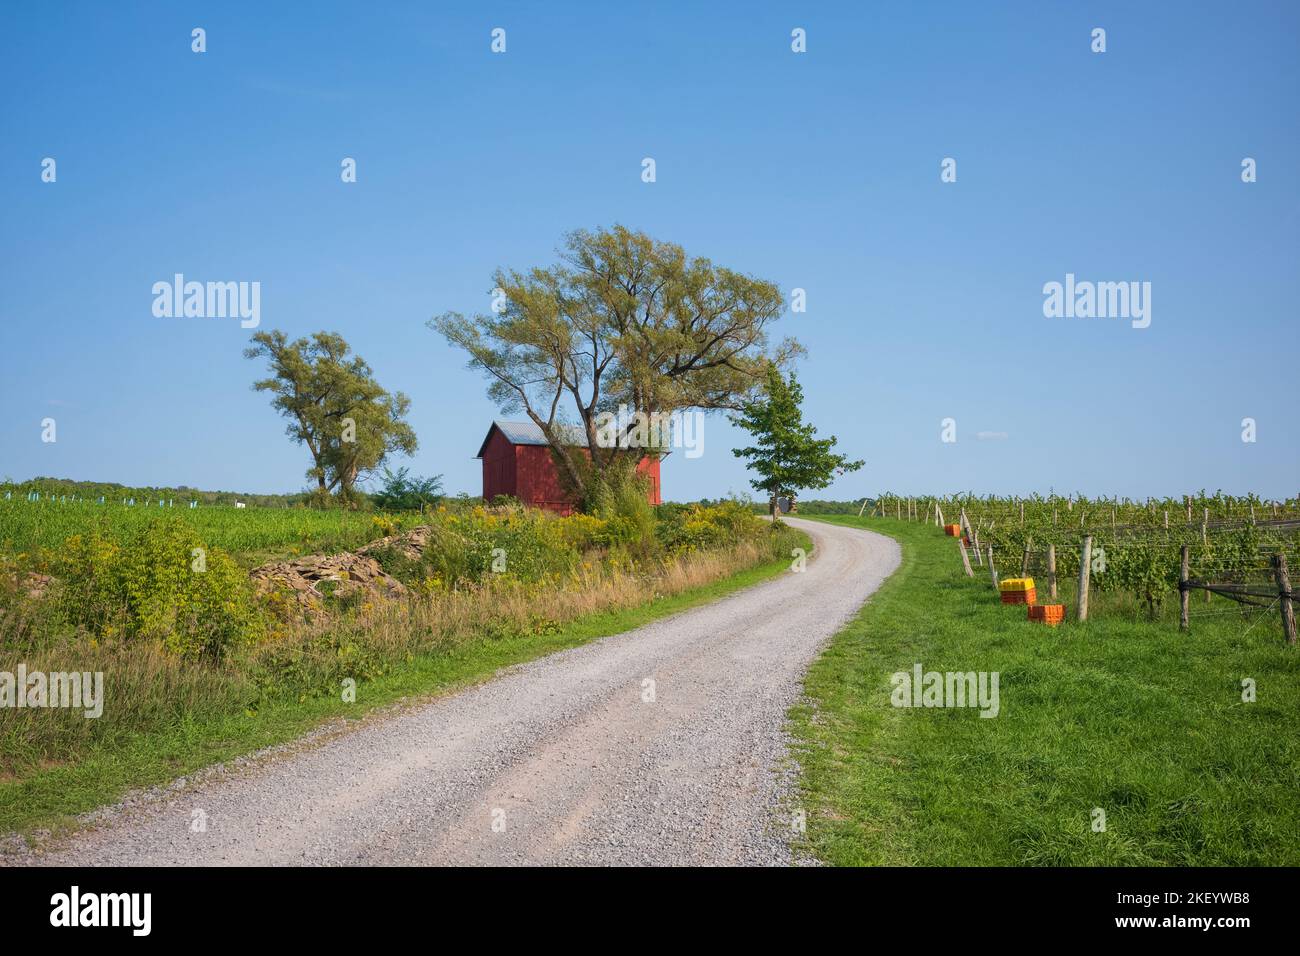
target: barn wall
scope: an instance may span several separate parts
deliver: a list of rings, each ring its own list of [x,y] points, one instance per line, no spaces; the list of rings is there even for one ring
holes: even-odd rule
[[[549,448],[545,446],[522,445],[515,448],[518,473],[519,498],[526,503],[568,514],[572,513],[575,507],[573,499],[564,491]]]
[[[499,495],[517,496],[516,449],[498,429],[493,429],[490,437],[483,450],[483,496],[486,502]]]
[[[648,491],[649,504],[658,505],[662,503],[661,492],[661,482],[660,473],[661,459],[648,457],[642,459],[637,465],[637,472],[650,480],[650,487]]]

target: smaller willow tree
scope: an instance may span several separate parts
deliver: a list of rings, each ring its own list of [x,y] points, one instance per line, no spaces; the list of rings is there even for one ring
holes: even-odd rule
[[[257,332],[244,356],[250,359],[267,358],[271,377],[257,381],[252,388],[273,394],[272,405],[288,420],[287,435],[307,447],[314,461],[306,476],[317,483],[314,496],[323,505],[335,491],[345,504],[356,504],[356,484],[370,475],[393,453],[413,454],[418,445],[414,431],[405,420],[411,402],[402,392],[389,393],[377,383],[368,364],[336,333],[319,332],[290,342],[281,330]]]
[[[786,379],[777,367],[768,368],[762,395],[744,405],[738,415],[730,417],[731,422],[743,428],[753,436],[755,445],[733,450],[734,456],[748,459],[748,466],[760,476],[750,482],[752,487],[769,495],[769,514],[775,515],[778,496],[791,495],[802,489],[819,489],[827,486],[838,476],[860,469],[864,463],[833,452],[837,440],[835,436],[819,440],[814,426],[803,421],[801,405],[803,398],[802,389],[793,373]]]

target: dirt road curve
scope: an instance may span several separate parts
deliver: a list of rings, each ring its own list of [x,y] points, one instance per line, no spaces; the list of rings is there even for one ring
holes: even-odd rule
[[[794,522],[814,536],[817,556],[805,569],[633,631],[510,669],[490,682],[231,772],[202,774],[186,786],[108,812],[103,823],[40,855],[6,862],[76,865],[113,864],[784,864],[793,862],[783,835],[789,832],[789,776],[782,722],[807,666],[822,645],[899,563],[896,542],[873,533],[810,522]],[[195,810],[206,813],[206,832],[194,832]]]

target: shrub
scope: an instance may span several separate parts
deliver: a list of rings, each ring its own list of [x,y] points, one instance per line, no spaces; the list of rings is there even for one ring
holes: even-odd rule
[[[370,499],[377,508],[393,511],[405,510],[420,511],[431,505],[437,504],[442,498],[442,476],[423,477],[411,476],[408,468],[402,467],[396,473],[384,468],[384,484],[379,490],[370,495]]]
[[[646,555],[656,544],[656,520],[654,508],[647,502],[647,480],[633,473],[613,477],[599,486],[593,494],[592,513],[606,525],[594,535],[594,540],[609,547],[625,548],[631,553]]]
[[[65,580],[58,604],[69,622],[85,628],[101,638],[152,641],[185,658],[219,659],[233,646],[258,639],[264,632],[264,623],[255,605],[247,576],[223,550],[205,548],[193,529],[181,519],[171,516],[150,522],[123,547],[94,534],[70,538],[59,561],[58,575]]]
[[[585,552],[598,545],[604,536],[605,522],[592,515],[576,513],[560,521],[561,532],[566,544],[580,552]]]
[[[737,500],[726,500],[716,504],[683,506],[660,510],[660,520],[655,531],[660,542],[670,553],[688,553],[757,539],[768,530],[768,525],[751,512],[746,504]]]
[[[440,509],[431,521],[428,543],[419,559],[409,558],[393,547],[374,555],[386,572],[421,591],[428,591],[430,581],[447,588],[479,583],[496,575],[524,582],[536,582],[563,576],[576,567],[580,559],[583,538],[594,537],[602,523],[591,518],[570,532],[567,519],[521,507],[488,510],[480,506],[455,514]]]

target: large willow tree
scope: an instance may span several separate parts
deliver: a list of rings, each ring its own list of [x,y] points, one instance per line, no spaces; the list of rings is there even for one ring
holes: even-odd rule
[[[522,411],[543,430],[567,481],[583,499],[606,472],[630,453],[617,447],[600,447],[597,417],[622,405],[647,416],[691,410],[740,409],[764,382],[769,365],[784,366],[801,348],[792,338],[772,344],[768,329],[786,309],[778,285],[716,265],[707,259],[688,256],[681,247],[617,225],[612,230],[576,231],[565,237],[557,264],[524,272],[497,270],[493,312],[470,317],[448,311],[428,324],[470,355],[470,366],[482,370],[489,379],[489,395],[505,412]],[[590,462],[573,453],[565,423],[575,419],[590,451]]]

